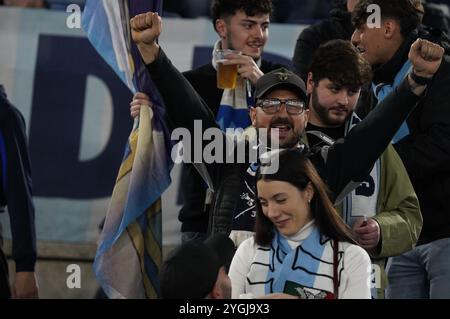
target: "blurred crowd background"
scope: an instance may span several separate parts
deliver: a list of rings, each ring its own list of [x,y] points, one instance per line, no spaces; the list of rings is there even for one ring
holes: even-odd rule
[[[272,23],[307,24],[311,24],[320,20],[328,18],[331,9],[338,6],[342,6],[343,0],[274,0],[274,14],[272,18]],[[169,17],[194,19],[197,18],[210,18],[210,9],[211,0],[164,0],[163,5],[163,16]],[[65,10],[69,4],[77,4],[83,7],[85,2],[84,0],[0,0],[0,4],[12,6],[46,8],[57,10]],[[427,10],[432,11],[436,14],[443,15],[450,24],[450,0],[421,0]]]

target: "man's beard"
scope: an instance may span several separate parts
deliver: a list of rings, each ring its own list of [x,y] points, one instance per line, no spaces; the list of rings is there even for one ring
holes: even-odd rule
[[[232,50],[241,51],[244,55],[244,51],[243,53],[242,50],[237,50],[232,44],[232,37],[231,32],[227,32],[227,41],[226,39],[228,49]],[[262,56],[258,56],[256,57],[252,57],[255,62],[259,60],[261,57]]]
[[[345,122],[350,116],[352,112],[347,112],[347,115],[344,120],[341,120],[330,117],[330,109],[322,105],[319,101],[316,87],[314,87],[311,96],[312,107],[314,111],[318,116],[321,122],[327,126],[334,127],[340,126],[344,124]]]
[[[228,49],[232,50],[236,50],[232,44],[232,40],[231,33],[229,32],[227,32],[227,45]]]
[[[299,130],[287,119],[285,118],[275,118],[270,124],[268,128],[262,128],[256,123],[256,129],[258,140],[265,146],[270,149],[275,148],[290,148],[296,146],[300,141],[304,132]],[[291,130],[291,135],[288,139],[275,141],[273,140],[274,138],[272,135],[272,129],[277,129],[272,126],[278,125],[276,124],[289,125]],[[263,141],[260,134],[265,134],[266,139]],[[262,133],[260,132],[261,128],[266,130]]]

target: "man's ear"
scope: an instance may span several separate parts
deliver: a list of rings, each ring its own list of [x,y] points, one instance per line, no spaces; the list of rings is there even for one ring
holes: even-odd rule
[[[308,72],[307,81],[307,93],[310,94],[312,93],[314,85],[315,85],[315,82],[313,80],[313,74],[312,72]]]
[[[310,110],[308,107],[307,110],[306,108],[304,112],[305,122],[305,127],[306,127],[309,120],[310,114]]]
[[[221,19],[217,19],[215,23],[215,25],[216,31],[221,39],[222,39],[226,38],[227,32],[227,26],[225,20]]]
[[[256,107],[250,107],[249,109],[249,113],[252,125],[252,126],[256,127],[256,119],[257,111]]]
[[[386,19],[383,23],[383,34],[386,40],[387,39],[392,39],[396,34],[396,32],[400,32],[400,27],[397,21],[393,19]]]

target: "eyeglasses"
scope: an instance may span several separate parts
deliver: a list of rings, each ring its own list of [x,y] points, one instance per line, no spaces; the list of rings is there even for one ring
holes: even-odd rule
[[[282,104],[285,104],[286,110],[289,115],[298,115],[302,114],[305,109],[305,102],[301,100],[295,99],[285,99],[270,98],[266,99],[260,99],[256,104],[256,106],[261,107],[264,112],[271,115],[276,113],[280,111]]]

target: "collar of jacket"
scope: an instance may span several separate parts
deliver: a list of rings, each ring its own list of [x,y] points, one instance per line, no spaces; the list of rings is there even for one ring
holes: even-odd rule
[[[418,35],[418,30],[414,30],[406,37],[404,41],[400,47],[391,59],[386,63],[374,69],[374,74],[373,81],[376,85],[382,83],[390,84],[394,79],[396,75],[403,66],[405,62],[408,58],[408,54],[411,46],[413,42],[417,39]]]

